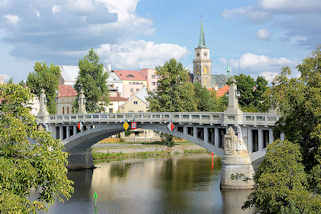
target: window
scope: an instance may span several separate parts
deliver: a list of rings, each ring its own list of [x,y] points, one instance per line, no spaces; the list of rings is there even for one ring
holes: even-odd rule
[[[197,57],[201,56],[199,55],[201,54],[197,53]]]
[[[133,101],[134,104],[138,104],[138,102],[137,101]]]
[[[157,77],[154,75],[152,75],[152,78],[155,79]]]
[[[156,86],[156,82],[152,82],[152,85],[155,86]]]
[[[134,75],[130,74],[129,75],[128,73],[127,78],[134,78]]]
[[[139,90],[139,88],[137,88],[136,91],[137,93]]]
[[[134,89],[132,88],[131,87],[130,92],[134,92]]]
[[[113,108],[109,108],[109,113],[113,113]]]
[[[62,114],[65,114],[64,107],[62,107]]]
[[[69,114],[69,105],[67,108],[67,114]]]
[[[207,57],[207,53],[205,51],[204,56]]]

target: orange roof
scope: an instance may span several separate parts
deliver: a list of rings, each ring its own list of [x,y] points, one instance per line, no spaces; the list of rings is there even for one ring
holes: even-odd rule
[[[109,99],[111,102],[126,101],[129,99],[127,98],[118,96],[116,97],[109,97]]]
[[[218,98],[223,96],[228,92],[230,87],[227,85],[224,86],[216,91],[216,97],[218,97]]]
[[[59,85],[58,88],[58,97],[73,97],[77,96],[77,91],[70,85]]]
[[[113,71],[121,80],[138,81],[146,81],[147,77],[144,72],[133,70],[115,70]]]

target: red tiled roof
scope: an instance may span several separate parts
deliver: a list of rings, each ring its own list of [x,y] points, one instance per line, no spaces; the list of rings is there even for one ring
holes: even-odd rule
[[[121,80],[125,80],[140,81],[146,81],[147,77],[144,72],[133,70],[115,70],[113,71]]]
[[[216,91],[216,97],[218,97],[218,98],[223,96],[229,91],[229,87],[230,86],[226,85]]]
[[[58,88],[58,97],[73,97],[77,96],[77,92],[72,86],[68,85],[59,85]]]
[[[111,102],[124,101],[128,101],[128,98],[118,96],[116,97],[109,97],[109,99]]]

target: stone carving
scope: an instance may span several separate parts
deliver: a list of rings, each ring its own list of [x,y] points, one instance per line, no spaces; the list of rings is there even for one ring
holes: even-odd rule
[[[78,102],[79,106],[78,111],[79,114],[84,114],[88,113],[86,111],[86,107],[85,102],[86,104],[85,96],[82,89],[81,90],[79,96]]]
[[[49,114],[47,110],[46,104],[47,102],[46,98],[45,91],[43,88],[41,91],[39,102],[40,101],[39,111],[37,115],[40,119],[45,120],[48,118]]]
[[[254,187],[254,183],[253,179],[254,173],[249,154],[245,145],[242,138],[241,128],[237,125],[238,135],[237,137],[232,127],[229,127],[225,136],[224,145],[224,152],[222,172],[221,185],[221,189],[251,189]]]

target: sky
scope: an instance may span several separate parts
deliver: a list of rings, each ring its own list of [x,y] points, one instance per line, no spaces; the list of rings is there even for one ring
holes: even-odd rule
[[[105,65],[111,64],[113,69],[132,69],[151,68],[162,65],[171,58],[175,58],[191,71],[194,54],[194,49],[198,44],[201,21],[204,26],[206,45],[211,50],[212,68],[212,74],[225,74],[227,63],[231,65],[233,74],[243,73],[254,77],[261,75],[270,81],[280,72],[282,67],[289,66],[293,69],[293,75],[297,75],[295,68],[304,58],[310,56],[313,50],[321,45],[321,0],[231,0],[225,1],[215,0],[77,0],[0,0],[0,62],[1,66],[0,75],[13,78],[15,82],[27,79],[28,72],[32,72],[34,63],[38,61],[58,65],[78,65],[78,61],[87,54],[90,48],[94,48],[100,57],[101,62]]]

